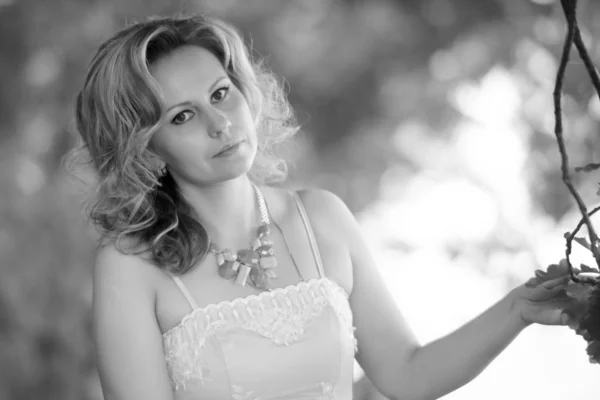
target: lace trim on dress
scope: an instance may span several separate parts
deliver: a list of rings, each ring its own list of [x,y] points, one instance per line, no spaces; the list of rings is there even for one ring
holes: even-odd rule
[[[171,381],[176,390],[185,387],[186,383],[193,380],[202,383],[210,379],[210,372],[203,356],[204,343],[217,331],[238,328],[250,330],[270,339],[276,344],[288,346],[298,340],[304,332],[304,328],[308,320],[321,313],[326,306],[332,306],[342,325],[353,338],[355,353],[357,346],[352,319],[352,314],[347,300],[348,294],[335,282],[327,278],[316,278],[311,280],[271,291],[210,305],[203,308],[197,308],[183,318],[179,324],[163,334],[163,343],[165,351],[165,357]]]

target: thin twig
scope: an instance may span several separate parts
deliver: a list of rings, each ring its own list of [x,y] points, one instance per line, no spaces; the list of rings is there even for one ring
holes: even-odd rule
[[[576,235],[585,222],[584,218],[582,218],[577,225],[573,232],[566,236],[566,259],[569,266],[569,272],[572,280],[577,283],[582,283],[582,281],[578,279],[575,275],[572,268],[570,260],[570,256],[572,249],[572,243]],[[598,206],[589,212],[588,216],[592,217],[591,216],[600,210],[600,206]],[[590,281],[583,281],[585,283]]]
[[[588,52],[582,39],[581,33],[577,25],[577,21],[575,19],[575,31],[574,42],[581,58],[582,59],[590,77],[593,85],[600,99],[600,76],[593,62],[590,57]]]
[[[565,184],[574,198],[577,204],[587,228],[590,239],[591,250],[598,266],[600,269],[600,254],[597,247],[598,241],[597,235],[589,218],[587,208],[581,197],[572,183],[569,171],[569,162],[563,135],[561,99],[562,89],[566,68],[569,58],[571,48],[577,31],[576,18],[576,0],[561,0],[561,4],[567,20],[568,28],[564,43],[562,55],[557,74],[555,88],[553,93],[555,121],[555,133],[561,157],[561,161],[562,179]],[[574,276],[570,262],[567,255],[567,261],[570,273],[574,281],[578,281]],[[568,252],[570,253],[572,238],[571,236],[567,241]]]

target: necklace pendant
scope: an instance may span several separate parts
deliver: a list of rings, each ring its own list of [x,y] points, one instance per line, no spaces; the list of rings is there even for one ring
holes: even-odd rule
[[[235,281],[235,284],[242,286],[245,286],[246,284],[252,268],[249,266],[245,264],[240,264],[239,267]]]
[[[226,279],[229,279],[235,276],[238,272],[240,266],[239,262],[235,261],[225,261],[218,267],[220,276]]]
[[[272,256],[274,255],[274,251],[272,247],[273,246],[265,245],[263,244],[255,250],[261,257]]]
[[[261,268],[266,269],[271,269],[277,267],[278,264],[276,258],[273,256],[267,256],[260,258],[259,263]]]
[[[261,243],[262,245],[261,247],[265,246],[269,247],[273,247],[273,241],[268,239],[268,237],[261,239]]]
[[[278,277],[275,272],[277,264],[273,247],[273,243],[270,237],[270,224],[271,224],[265,202],[261,192],[253,183],[252,185],[256,195],[261,215],[261,224],[257,229],[255,238],[251,241],[250,248],[238,250],[237,252],[226,249],[220,250],[214,243],[209,242],[208,252],[215,255],[219,273],[223,278],[228,279],[234,278],[234,283],[240,286],[246,286],[249,280],[250,285],[256,288],[266,290],[272,290],[268,288],[270,280]]]
[[[260,225],[257,230],[257,235],[259,239],[261,239],[269,235],[270,233],[270,229],[269,224],[262,224],[264,225]]]
[[[263,289],[268,289],[269,283],[269,278],[265,272],[260,267],[256,266],[254,267],[253,267],[250,274],[252,282],[252,283],[256,288]]]
[[[274,270],[272,269],[265,269],[264,272],[266,276],[272,279],[277,278],[277,276]]]
[[[237,252],[237,259],[240,263],[245,264],[250,266],[258,263],[259,259],[259,255],[254,250],[250,249],[242,249]]]
[[[235,261],[237,260],[237,256],[231,251],[232,250],[226,249],[222,251],[223,256],[226,261]]]

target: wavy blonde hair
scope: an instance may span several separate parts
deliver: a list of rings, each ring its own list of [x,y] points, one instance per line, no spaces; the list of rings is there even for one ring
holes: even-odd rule
[[[101,45],[92,60],[83,85],[76,98],[76,127],[81,138],[80,144],[67,155],[67,165],[73,166],[83,159],[91,164],[97,176],[96,190],[87,204],[87,214],[103,236],[114,239],[119,251],[140,253],[150,250],[152,261],[171,272],[180,274],[190,269],[198,259],[206,255],[208,244],[208,236],[203,226],[191,216],[190,207],[181,196],[171,174],[161,174],[158,156],[148,148],[148,141],[160,126],[164,105],[161,90],[149,71],[149,65],[183,45],[196,45],[210,51],[218,58],[229,77],[246,98],[257,126],[258,147],[257,154],[249,174],[252,180],[259,183],[276,183],[284,180],[287,175],[286,163],[273,152],[272,147],[297,132],[298,128],[281,84],[259,59],[251,58],[241,36],[234,27],[218,19],[200,15],[187,17],[153,18],[127,27]],[[121,243],[124,238],[133,239],[126,250]]]

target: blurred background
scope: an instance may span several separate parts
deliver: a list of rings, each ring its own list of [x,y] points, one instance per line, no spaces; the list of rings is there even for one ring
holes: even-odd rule
[[[91,270],[95,236],[80,212],[81,195],[60,165],[61,157],[74,145],[73,103],[89,62],[98,45],[127,23],[154,15],[201,11],[225,18],[239,27],[276,73],[285,78],[303,131],[282,151],[291,164],[290,185],[324,187],[343,198],[358,218],[392,293],[420,339],[425,343],[447,333],[479,314],[538,269],[559,260],[564,254],[563,234],[575,226],[579,215],[560,177],[560,160],[553,132],[552,91],[565,31],[564,17],[558,0],[289,0],[187,0],[0,0],[0,399],[100,400],[102,395],[94,363],[90,332]],[[600,368],[587,362],[584,340],[566,328],[531,326],[473,382],[444,398],[456,400],[481,399],[597,399],[600,392]],[[566,142],[573,166],[598,160],[600,104],[579,57],[574,52],[567,71],[564,101]],[[580,0],[579,24],[593,59],[600,62],[600,2]],[[598,175],[574,175],[581,194],[589,205],[597,204]],[[355,364],[355,399],[382,399]],[[575,260],[589,262],[585,253],[575,248]]]

